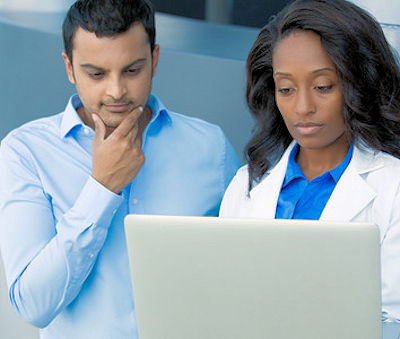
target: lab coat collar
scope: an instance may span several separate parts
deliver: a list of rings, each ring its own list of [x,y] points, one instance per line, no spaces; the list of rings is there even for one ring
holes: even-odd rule
[[[353,219],[375,198],[376,193],[366,182],[363,178],[365,174],[380,168],[383,166],[382,153],[374,151],[361,143],[360,145],[355,145],[352,158],[348,166],[336,186],[321,216],[320,220],[341,221],[349,221]],[[285,175],[290,152],[296,143],[292,142],[286,150],[278,163],[272,169],[268,170],[261,182],[250,191],[250,199],[252,202],[252,214],[254,217],[267,218],[271,219],[275,218],[276,207],[281,188]]]
[[[343,174],[341,178],[336,186],[321,215],[320,220],[341,221],[351,221],[373,201],[377,194],[373,188],[363,179],[363,176],[384,166],[382,157],[382,153],[374,151],[362,145],[358,147],[354,147],[353,157],[348,167]]]
[[[250,198],[253,202],[253,206],[252,210],[254,217],[267,218],[271,219],[275,218],[276,207],[282,184],[285,176],[289,155],[296,143],[297,142],[293,141],[286,150],[277,164],[272,168],[267,171],[260,183],[253,188],[250,192]]]

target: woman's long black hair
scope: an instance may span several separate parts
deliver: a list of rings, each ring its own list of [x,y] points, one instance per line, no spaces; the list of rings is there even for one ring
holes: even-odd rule
[[[313,31],[321,37],[322,45],[336,66],[343,94],[344,104],[343,110],[346,132],[351,140],[355,143],[362,141],[375,150],[384,151],[400,159],[400,75],[399,64],[378,22],[369,14],[355,5],[344,0],[297,0],[283,10],[261,30],[249,54],[247,61],[247,84],[246,95],[248,106],[257,123],[255,132],[246,149],[249,171],[249,189],[260,180],[273,163],[273,159],[279,158],[292,140],[275,102],[275,86],[273,78],[272,57],[276,44],[294,31],[305,30]]]

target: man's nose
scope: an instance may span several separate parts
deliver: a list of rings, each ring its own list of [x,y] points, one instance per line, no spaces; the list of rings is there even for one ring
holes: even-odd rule
[[[126,85],[125,81],[119,76],[113,76],[112,78],[111,76],[107,84],[106,94],[111,97],[115,100],[119,100],[123,98],[127,92]]]

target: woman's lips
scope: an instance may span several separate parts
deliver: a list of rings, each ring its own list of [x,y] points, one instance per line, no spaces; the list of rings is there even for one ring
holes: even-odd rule
[[[318,123],[297,123],[296,125],[295,123],[295,128],[298,132],[300,134],[306,136],[312,135],[317,133],[322,129],[323,125]]]

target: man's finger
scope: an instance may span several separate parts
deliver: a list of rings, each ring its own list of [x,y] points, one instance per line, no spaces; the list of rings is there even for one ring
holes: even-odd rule
[[[132,143],[133,144],[135,140],[139,137],[138,135],[139,127],[139,123],[136,121],[134,124],[134,126],[132,128],[124,137],[125,138],[128,140],[130,140]]]
[[[94,136],[93,146],[95,147],[100,144],[104,140],[106,132],[106,128],[103,121],[102,120],[97,114],[92,114],[92,118],[94,122],[95,126],[95,138]]]
[[[113,132],[110,136],[114,136],[125,137],[134,127],[137,123],[138,118],[139,118],[143,111],[143,108],[140,106],[134,110],[127,116],[126,116],[120,124]]]

